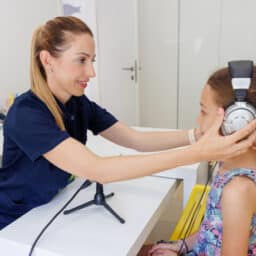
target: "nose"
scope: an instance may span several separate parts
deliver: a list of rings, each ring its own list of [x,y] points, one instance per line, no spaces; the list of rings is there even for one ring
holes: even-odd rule
[[[96,74],[94,66],[92,62],[89,62],[91,63],[87,65],[86,69],[86,73],[88,77],[88,78],[92,78],[96,76]]]

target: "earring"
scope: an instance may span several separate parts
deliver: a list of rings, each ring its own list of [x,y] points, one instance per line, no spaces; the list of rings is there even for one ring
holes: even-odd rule
[[[52,73],[53,73],[53,69],[51,65],[50,65],[48,69],[49,72]]]

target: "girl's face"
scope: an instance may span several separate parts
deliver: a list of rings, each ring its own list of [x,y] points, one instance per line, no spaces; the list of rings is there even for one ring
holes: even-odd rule
[[[216,118],[218,109],[221,106],[218,106],[214,99],[215,95],[214,92],[209,85],[206,84],[203,89],[201,94],[200,105],[200,113],[199,113],[197,121],[199,126],[200,132],[203,134],[210,128]]]
[[[71,39],[66,48],[58,58],[52,57],[51,61],[52,71],[47,78],[50,87],[56,97],[64,103],[72,96],[82,96],[84,93],[84,91],[87,86],[90,79],[91,78],[95,77],[95,72],[93,64],[95,60],[95,46],[93,38],[88,34],[82,34],[78,35],[70,35]]]

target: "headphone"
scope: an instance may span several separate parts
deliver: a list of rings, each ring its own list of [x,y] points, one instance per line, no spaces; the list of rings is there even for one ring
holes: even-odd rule
[[[225,110],[224,119],[221,128],[223,135],[228,135],[233,133],[243,128],[249,123],[256,118],[256,108],[250,103],[246,102],[247,98],[247,93],[250,86],[253,73],[253,61],[247,60],[240,60],[238,61],[232,61],[228,62],[228,67],[231,78],[232,87],[234,91],[235,97],[235,101]]]

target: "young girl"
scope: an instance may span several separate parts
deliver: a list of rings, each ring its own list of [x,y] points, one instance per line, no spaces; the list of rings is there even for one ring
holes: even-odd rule
[[[182,251],[184,255],[194,256],[195,255],[209,255],[207,256],[218,255],[226,256],[233,255],[239,256],[252,255],[256,255],[256,161],[255,150],[249,149],[248,151],[237,156],[223,161],[213,182],[211,188],[207,201],[206,213],[200,228],[199,232],[185,239],[188,250],[183,246]],[[231,79],[227,67],[214,73],[208,80],[202,92],[200,104],[201,110],[198,118],[198,122],[201,132],[204,133],[209,129],[215,117],[217,108],[222,107],[227,108],[234,100],[234,94],[231,83]],[[149,255],[156,256],[169,256],[176,255],[182,244],[181,240],[173,244],[159,244],[155,246],[150,250]],[[248,93],[247,101],[256,107],[256,68],[254,68],[253,78]]]

